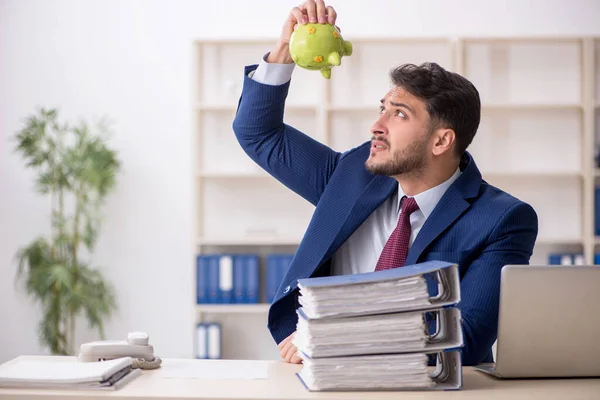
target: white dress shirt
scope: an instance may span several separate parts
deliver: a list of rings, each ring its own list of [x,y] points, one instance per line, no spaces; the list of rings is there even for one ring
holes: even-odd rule
[[[340,247],[333,256],[331,275],[339,275],[361,273],[374,271],[376,265],[380,255],[388,239],[398,224],[400,213],[400,200],[405,195],[400,184],[398,190],[381,204]],[[410,215],[411,232],[409,247],[411,246],[423,225],[434,209],[441,198],[448,188],[460,175],[461,171],[458,167],[456,171],[448,180],[437,186],[429,189],[414,196],[419,209]]]
[[[287,82],[291,79],[295,65],[295,63],[284,64],[274,63],[268,63],[265,61],[269,53],[266,53],[255,70],[250,72],[248,76],[257,82],[270,85],[281,85]]]
[[[389,237],[397,225],[400,214],[400,199],[405,195],[400,184],[398,190],[381,204],[340,247],[333,256],[331,275],[337,275],[354,274],[374,271],[376,265],[380,255]],[[413,243],[420,230],[448,188],[459,176],[461,172],[458,167],[456,171],[447,181],[414,196],[419,209],[410,215],[411,233],[409,247]],[[260,83],[271,85],[282,85],[291,79],[295,64],[287,64],[267,63],[264,55],[256,70],[249,74],[250,78]]]

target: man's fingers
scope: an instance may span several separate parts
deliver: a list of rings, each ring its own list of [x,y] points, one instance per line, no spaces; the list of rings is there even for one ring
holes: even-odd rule
[[[327,22],[327,18],[326,14],[327,10],[324,3],[324,0],[317,0],[316,2],[317,16],[318,21],[321,25]]]
[[[291,17],[297,21],[297,23],[303,25],[307,23],[307,19],[304,13],[300,8],[296,7],[292,9],[291,13]]]
[[[291,362],[291,360],[294,354],[296,354],[297,350],[297,348],[293,345],[291,345],[286,354],[284,358],[286,362]]]
[[[306,4],[306,9],[308,17],[309,22],[312,23],[317,23],[317,14],[316,5],[314,1],[315,0],[307,0],[305,4]]]
[[[284,359],[285,355],[289,349],[293,342],[289,341],[280,349],[280,354]]]
[[[286,356],[290,349],[290,348],[294,347],[293,342],[290,340],[284,345],[280,351],[280,353],[281,357],[285,359]]]
[[[293,334],[287,337],[282,341],[279,343],[278,348],[280,350],[290,341],[293,336]]]
[[[337,18],[337,14],[335,10],[332,6],[327,6],[327,13],[328,23],[334,26]]]
[[[302,363],[302,359],[296,352],[292,357],[290,362],[295,364],[299,364]]]

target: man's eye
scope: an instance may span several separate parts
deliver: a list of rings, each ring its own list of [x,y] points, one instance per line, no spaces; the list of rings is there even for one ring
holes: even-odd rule
[[[405,118],[405,115],[401,110],[397,109],[396,111],[395,109],[394,115],[397,115],[403,117],[401,118]]]

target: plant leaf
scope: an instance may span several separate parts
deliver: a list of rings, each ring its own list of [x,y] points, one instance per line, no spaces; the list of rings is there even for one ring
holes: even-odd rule
[[[51,214],[52,236],[48,238],[39,238],[18,250],[15,256],[18,264],[16,282],[22,282],[29,296],[42,305],[43,317],[39,324],[39,339],[55,354],[68,354],[72,346],[72,318],[84,312],[90,326],[97,329],[104,337],[104,320],[109,317],[116,308],[114,289],[98,270],[90,268],[83,260],[80,246],[84,246],[91,252],[97,240],[100,227],[100,206],[116,184],[116,177],[121,165],[116,152],[106,145],[107,126],[103,124],[93,126],[83,122],[76,125],[59,122],[57,109],[42,109],[27,118],[21,130],[17,131],[15,151],[20,153],[27,167],[35,168],[37,173],[35,180],[37,191],[41,194],[50,196],[53,209]]]

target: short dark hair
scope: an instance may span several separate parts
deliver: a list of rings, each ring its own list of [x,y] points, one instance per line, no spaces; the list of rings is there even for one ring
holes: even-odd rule
[[[430,130],[436,129],[441,126],[453,129],[456,134],[456,153],[460,158],[471,143],[478,129],[480,121],[481,105],[478,91],[472,83],[461,75],[448,71],[436,63],[428,62],[418,66],[414,64],[404,64],[390,71],[390,77],[393,84],[404,89],[416,97],[425,101],[427,110],[431,121]]]

